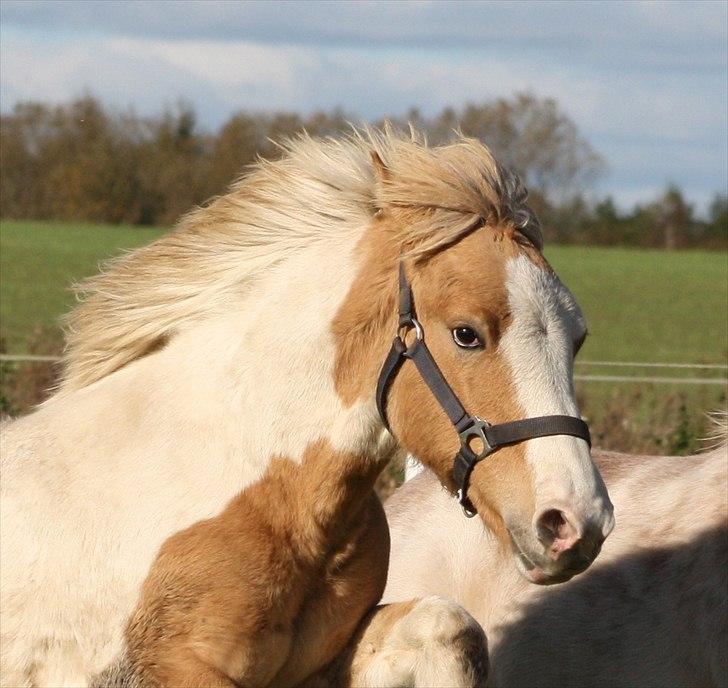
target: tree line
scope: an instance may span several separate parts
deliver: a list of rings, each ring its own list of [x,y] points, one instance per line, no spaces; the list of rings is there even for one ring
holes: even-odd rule
[[[213,133],[200,128],[193,108],[182,104],[156,117],[142,117],[132,111],[118,112],[105,107],[90,95],[60,106],[24,102],[0,117],[0,213],[4,218],[65,220],[169,226],[187,210],[222,192],[258,157],[273,158],[280,154],[275,142],[304,129],[314,136],[337,136],[349,130],[356,118],[339,110],[302,115],[290,112],[260,113],[238,112]],[[429,118],[414,109],[389,121],[402,128],[411,123],[435,144],[447,141],[455,130],[483,140],[503,163],[519,172],[529,189],[531,203],[541,219],[547,239],[551,241],[667,247],[725,247],[728,242],[728,196],[717,192],[706,217],[699,218],[678,187],[671,184],[657,199],[622,212],[610,197],[595,201],[589,192],[606,165],[554,99],[524,93],[458,109],[448,108]]]

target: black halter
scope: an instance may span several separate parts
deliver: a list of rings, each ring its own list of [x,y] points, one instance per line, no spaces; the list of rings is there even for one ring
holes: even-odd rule
[[[405,359],[412,359],[422,377],[458,432],[461,445],[455,457],[452,472],[454,482],[458,486],[457,497],[467,517],[472,517],[477,513],[467,496],[470,475],[477,463],[502,446],[521,442],[528,439],[557,435],[569,435],[584,439],[591,447],[591,439],[587,424],[581,419],[570,416],[554,415],[530,418],[494,425],[467,413],[440,370],[425,343],[423,329],[415,316],[412,291],[403,267],[400,263],[399,276],[399,326],[390,351],[385,360],[378,381],[376,393],[377,408],[385,426],[389,430],[386,412],[386,401],[389,387]],[[409,329],[415,329],[416,339],[408,348],[403,337]],[[484,447],[477,455],[468,444],[475,438],[479,439]]]

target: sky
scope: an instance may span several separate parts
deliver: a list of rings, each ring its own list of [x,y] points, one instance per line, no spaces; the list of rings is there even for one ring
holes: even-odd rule
[[[728,183],[728,4],[725,0],[648,2],[547,1],[529,2],[462,2],[455,0],[400,0],[395,2],[217,1],[91,1],[3,0],[0,4],[0,109],[6,113],[19,101],[65,102],[89,92],[113,107],[153,115],[183,100],[196,108],[202,126],[212,131],[237,110],[291,110],[303,113],[337,107],[364,119],[403,114],[412,106],[431,116],[446,106],[458,107],[524,91],[555,97],[585,137],[605,159],[608,167],[595,192],[613,195],[623,208],[653,199],[670,181],[678,184],[701,211],[716,191],[726,192]]]

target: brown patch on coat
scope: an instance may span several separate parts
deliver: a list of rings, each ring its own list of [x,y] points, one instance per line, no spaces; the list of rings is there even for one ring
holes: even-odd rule
[[[157,686],[295,685],[333,659],[345,646],[362,617],[381,597],[386,579],[389,551],[389,537],[383,510],[371,488],[384,463],[380,460],[335,451],[326,440],[307,446],[300,465],[284,458],[274,458],[263,478],[243,491],[216,517],[199,522],[169,538],[162,547],[143,586],[139,603],[126,630],[127,657],[146,684]]]
[[[544,257],[510,226],[478,228],[446,249],[415,262],[406,261],[407,274],[413,289],[416,315],[424,327],[426,342],[444,375],[468,411],[495,424],[524,417],[524,411],[517,402],[510,368],[498,346],[511,321],[505,282],[505,262],[524,253],[537,264],[547,267]],[[346,405],[373,396],[379,373],[396,330],[397,272],[400,257],[413,247],[402,243],[401,224],[416,221],[417,212],[410,209],[392,209],[380,212],[358,247],[361,258],[360,267],[347,297],[331,326],[338,347],[335,374],[336,391]],[[446,486],[454,490],[451,474],[453,459],[460,444],[455,430],[411,362],[406,361],[395,378],[388,393],[387,410],[393,435],[404,447],[431,468]],[[534,511],[533,479],[525,458],[525,444],[503,448],[478,465],[472,475],[468,494],[488,526],[498,534],[503,545],[509,540],[503,521],[506,514],[530,518]],[[464,351],[452,342],[451,329],[464,324],[475,326],[487,341],[484,350]]]

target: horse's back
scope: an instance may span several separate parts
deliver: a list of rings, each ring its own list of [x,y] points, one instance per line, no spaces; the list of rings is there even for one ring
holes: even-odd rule
[[[491,535],[474,533],[473,523],[459,514],[458,506],[430,476],[418,476],[387,504],[393,543],[387,597],[393,601],[410,595],[434,593],[453,598],[468,609],[487,631],[491,655],[491,683],[498,688],[568,686],[728,686],[728,504],[726,497],[728,458],[724,447],[706,454],[687,457],[643,457],[595,452],[595,460],[602,470],[616,509],[616,527],[593,566],[567,583],[543,588],[528,583],[518,574],[508,554],[498,550]],[[433,559],[444,563],[433,567]]]
[[[663,686],[725,686],[728,675],[726,615],[728,611],[728,529],[725,525],[704,532],[682,548],[645,548],[601,565],[566,584],[550,590],[538,591],[520,605],[518,614],[500,627],[492,648],[491,661],[493,685],[504,688],[517,686],[575,688],[585,685],[608,688],[639,686],[659,688]]]

